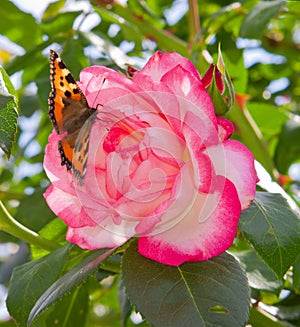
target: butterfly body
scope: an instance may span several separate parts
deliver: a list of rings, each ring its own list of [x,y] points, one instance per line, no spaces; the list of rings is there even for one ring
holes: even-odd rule
[[[84,95],[67,67],[55,51],[50,50],[50,80],[52,88],[49,97],[49,116],[55,129],[58,134],[65,134],[57,146],[61,156],[61,165],[66,165],[68,171],[72,169],[76,178],[82,183],[85,174],[87,159],[89,144],[89,139],[91,127],[94,120],[93,113],[97,110],[94,108],[90,108]]]

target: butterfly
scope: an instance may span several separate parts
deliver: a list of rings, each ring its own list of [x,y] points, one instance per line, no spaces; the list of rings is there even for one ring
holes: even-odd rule
[[[59,55],[54,51],[50,49],[50,74],[51,90],[48,101],[49,105],[49,116],[55,129],[58,134],[67,134],[59,141],[58,148],[61,158],[61,165],[65,165],[68,171],[72,169],[74,175],[80,183],[82,185],[86,171],[91,128],[95,118],[94,114],[97,109],[89,106],[85,96],[77,84],[71,73]]]

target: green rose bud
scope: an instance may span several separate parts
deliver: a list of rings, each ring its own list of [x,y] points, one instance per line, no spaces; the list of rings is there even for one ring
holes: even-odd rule
[[[225,66],[220,49],[219,47],[219,51],[217,65],[211,64],[209,68],[203,77],[202,80],[204,86],[207,90],[211,97],[213,102],[216,114],[219,116],[223,115],[230,110],[233,105],[234,101],[234,89],[232,84],[228,73],[225,68]]]

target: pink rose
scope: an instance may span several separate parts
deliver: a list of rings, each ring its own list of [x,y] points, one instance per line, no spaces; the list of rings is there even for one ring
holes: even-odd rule
[[[199,74],[191,62],[177,54],[156,52],[142,70],[134,73],[132,80],[111,69],[96,66],[87,68],[81,72],[79,84],[91,106],[97,106],[97,116],[91,130],[87,167],[83,185],[79,184],[60,162],[60,157],[56,143],[62,138],[53,130],[45,151],[44,167],[52,184],[45,193],[46,201],[55,214],[68,225],[67,239],[85,249],[111,248],[121,245],[133,236],[139,236],[139,253],[164,264],[177,265],[189,261],[202,261],[221,254],[232,244],[236,231],[241,210],[246,209],[254,198],[257,179],[253,156],[245,146],[237,141],[229,139],[234,129],[229,121],[216,117],[210,97],[203,86]]]

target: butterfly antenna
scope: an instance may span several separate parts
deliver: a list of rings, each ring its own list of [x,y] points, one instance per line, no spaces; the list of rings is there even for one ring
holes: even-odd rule
[[[96,109],[98,109],[98,105],[99,106],[103,107],[103,104],[97,103],[96,107],[95,104],[98,98],[104,84],[106,80],[105,76],[102,81],[102,83],[97,93],[96,97],[95,97],[92,105],[91,108]],[[89,85],[93,79],[94,78],[96,77],[92,77],[89,81],[86,87],[87,90],[89,86]]]
[[[104,77],[103,77],[101,86],[100,87],[94,100],[93,104],[91,108],[96,111],[96,109],[97,111],[99,106],[103,107],[105,106],[101,103],[97,103],[96,108],[95,105],[96,101],[99,97],[99,95],[101,91],[103,86],[107,79]],[[97,113],[96,119],[105,123],[113,123],[115,120],[111,118],[102,118],[104,117],[99,118],[97,117],[98,115],[98,113]],[[104,112],[100,111],[101,114],[104,115],[109,115],[114,117],[112,118],[117,118],[112,113],[108,112]],[[87,89],[89,85],[94,77],[92,77],[88,83],[86,89]],[[109,128],[107,127],[105,127],[108,132],[109,130]]]

